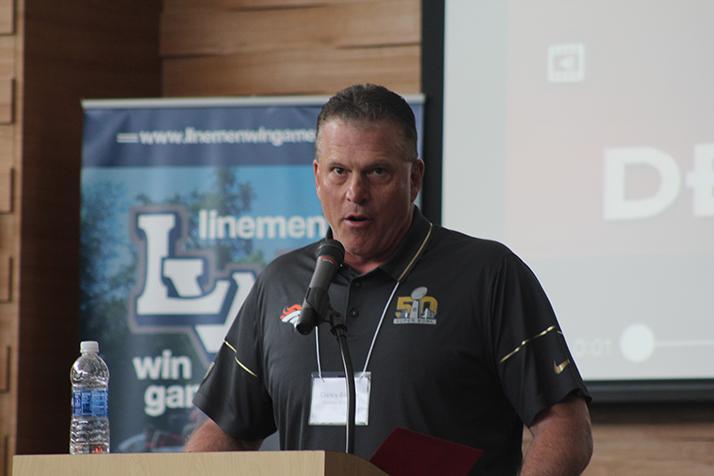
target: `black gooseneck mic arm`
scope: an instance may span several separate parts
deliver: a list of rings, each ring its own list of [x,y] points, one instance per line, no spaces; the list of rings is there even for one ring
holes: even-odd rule
[[[348,407],[346,431],[346,453],[354,454],[354,446],[356,400],[355,391],[354,372],[347,342],[347,329],[343,317],[331,307],[327,291],[335,274],[344,260],[344,249],[341,243],[335,240],[326,240],[318,247],[316,267],[304,299],[300,316],[295,323],[296,330],[303,335],[307,335],[318,325],[322,322],[326,322],[330,324],[331,333],[336,336],[343,364],[348,393]]]
[[[355,417],[356,409],[356,402],[355,381],[354,372],[347,342],[347,329],[341,315],[333,310],[331,310],[329,320],[331,328],[331,333],[336,336],[342,359],[348,393],[348,408],[346,424],[346,447],[345,452],[349,454],[354,454]]]

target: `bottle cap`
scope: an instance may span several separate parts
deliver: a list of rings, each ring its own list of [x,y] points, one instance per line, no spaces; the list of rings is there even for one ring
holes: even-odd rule
[[[94,353],[98,353],[99,351],[99,345],[97,341],[82,341],[80,345],[80,352],[82,353],[89,352]]]

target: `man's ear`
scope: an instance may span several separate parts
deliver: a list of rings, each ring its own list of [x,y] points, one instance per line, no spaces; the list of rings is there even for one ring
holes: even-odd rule
[[[315,182],[315,188],[318,195],[319,196],[320,191],[319,170],[319,163],[317,159],[313,159],[313,171]]]
[[[423,178],[425,170],[425,166],[424,161],[420,159],[416,159],[411,165],[410,181],[411,183],[411,201],[413,202],[420,191],[421,191],[423,183]]]

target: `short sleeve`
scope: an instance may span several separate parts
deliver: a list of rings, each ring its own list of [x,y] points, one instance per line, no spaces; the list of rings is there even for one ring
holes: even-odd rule
[[[232,437],[243,440],[256,440],[265,438],[276,430],[273,414],[272,401],[265,388],[263,377],[259,326],[260,320],[260,311],[261,279],[253,287],[230,329],[214,361],[209,368],[194,398],[194,404]]]
[[[589,396],[566,342],[551,305],[537,278],[524,262],[509,252],[503,259],[497,272],[492,293],[491,307],[492,311],[491,334],[498,374],[504,391],[516,411],[526,425],[530,426],[539,412],[562,400],[573,392],[579,392],[589,401]]]

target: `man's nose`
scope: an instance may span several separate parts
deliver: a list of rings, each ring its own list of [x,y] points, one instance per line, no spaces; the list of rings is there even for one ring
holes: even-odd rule
[[[347,190],[347,199],[353,203],[362,204],[368,200],[369,196],[368,184],[365,177],[360,174],[354,173],[350,178]]]

